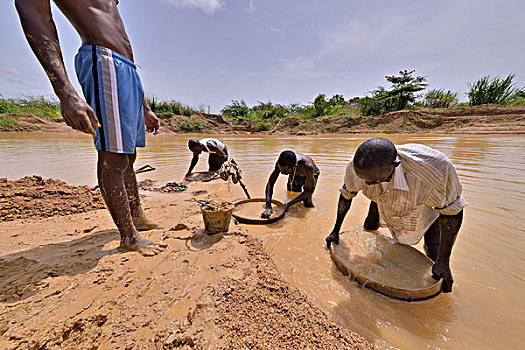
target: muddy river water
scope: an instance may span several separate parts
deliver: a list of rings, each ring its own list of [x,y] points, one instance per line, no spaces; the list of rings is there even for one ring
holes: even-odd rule
[[[470,204],[465,210],[465,219],[452,255],[451,266],[455,281],[452,294],[442,294],[431,300],[408,303],[387,298],[344,278],[334,266],[324,245],[324,238],[333,226],[338,196],[346,165],[358,145],[372,135],[295,137],[287,136],[220,135],[243,170],[245,181],[252,196],[263,197],[265,183],[280,151],[288,148],[311,156],[322,172],[314,197],[315,209],[305,209],[302,204],[294,206],[283,220],[266,227],[250,227],[250,232],[261,239],[285,278],[306,293],[312,301],[331,315],[339,324],[356,330],[380,348],[423,349],[524,349],[525,340],[525,135],[387,135],[395,143],[422,143],[445,152],[455,165],[464,187],[464,196]],[[5,134],[0,134],[0,176],[12,179],[34,174],[61,179],[73,184],[95,184],[95,154],[89,137],[75,134]],[[149,164],[157,168],[155,172],[139,175],[139,179],[152,178],[163,184],[168,181],[180,181],[189,166],[191,155],[186,146],[189,135],[159,135],[148,137],[148,147],[139,151],[137,166]],[[343,226],[344,230],[359,230],[366,214],[368,201],[361,193],[354,202]],[[286,200],[285,179],[282,175],[277,183],[274,198]],[[206,154],[195,170],[206,170]],[[235,198],[241,199],[243,195],[239,188],[233,188]]]

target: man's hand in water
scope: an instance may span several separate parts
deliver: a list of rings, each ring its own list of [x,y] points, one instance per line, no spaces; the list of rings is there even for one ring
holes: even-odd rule
[[[434,279],[438,280],[443,277],[442,286],[442,291],[445,293],[450,293],[452,289],[453,282],[453,278],[448,264],[437,261],[432,268],[432,275]]]
[[[95,126],[100,127],[100,125],[92,108],[82,99],[76,94],[74,94],[66,98],[61,99],[60,104],[61,113],[67,125],[77,130],[96,136],[96,133],[91,124],[92,122]]]
[[[269,218],[272,214],[273,213],[273,209],[272,208],[268,208],[261,214],[261,218],[265,218],[265,219]]]
[[[158,118],[153,111],[149,110],[145,110],[144,112],[146,128],[148,132],[152,132],[154,135],[158,134],[158,131],[160,127],[160,123]]]
[[[339,244],[339,232],[337,231],[332,231],[329,236],[328,236],[325,238],[326,242],[328,248],[330,248],[332,242],[335,244]]]

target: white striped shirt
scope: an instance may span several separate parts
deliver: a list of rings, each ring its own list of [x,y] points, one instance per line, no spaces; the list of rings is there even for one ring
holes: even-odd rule
[[[224,151],[225,147],[226,147],[220,140],[213,138],[205,138],[200,140],[200,143],[205,147],[207,152],[210,153],[217,153],[214,151],[210,151],[209,147],[214,147],[222,151]]]
[[[343,185],[340,192],[348,200],[356,196],[358,191],[362,190],[364,195],[378,204],[380,216],[386,223],[395,239],[401,244],[416,244],[424,235],[426,231],[439,216],[439,214],[450,215],[457,215],[468,203],[461,195],[462,187],[454,167],[446,155],[425,145],[415,144],[407,144],[396,147],[401,164],[395,168],[394,176],[384,189],[382,184],[368,185],[356,175],[352,160],[348,163]]]

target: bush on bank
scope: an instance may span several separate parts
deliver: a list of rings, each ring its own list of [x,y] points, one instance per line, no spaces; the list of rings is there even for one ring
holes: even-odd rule
[[[270,121],[291,117],[309,119],[322,117],[327,124],[330,116],[338,115],[355,116],[359,114],[366,116],[378,116],[389,112],[418,107],[439,108],[459,107],[464,109],[475,105],[491,103],[514,106],[525,106],[525,88],[517,88],[514,80],[516,74],[510,74],[504,79],[485,76],[472,83],[467,84],[469,91],[467,92],[468,102],[458,102],[458,92],[441,89],[434,89],[424,92],[428,85],[424,76],[416,76],[414,70],[401,70],[398,75],[385,76],[386,82],[391,83],[389,87],[380,86],[361,97],[346,99],[340,93],[327,98],[325,93],[319,93],[312,102],[306,104],[292,103],[285,105],[269,101],[259,102],[250,108],[244,100],[233,100],[222,108],[221,114],[234,124],[238,124],[244,119],[264,122],[257,125],[259,130],[267,129]],[[26,96],[19,98],[4,98],[0,93],[0,114],[32,114],[42,118],[61,118],[59,101],[43,96]],[[203,113],[210,113],[210,105],[200,104],[193,108],[175,100],[162,100],[154,96],[149,96],[145,98],[156,114],[191,116],[196,110]],[[180,125],[185,130],[201,130],[204,126],[186,121]],[[17,117],[1,116],[0,125],[13,125],[17,123]]]
[[[61,118],[60,107],[59,102],[56,100],[48,98],[44,96],[26,96],[19,98],[6,98],[0,95],[0,114],[6,114],[10,113],[17,114],[32,114],[42,118]],[[1,119],[5,121],[5,118]]]

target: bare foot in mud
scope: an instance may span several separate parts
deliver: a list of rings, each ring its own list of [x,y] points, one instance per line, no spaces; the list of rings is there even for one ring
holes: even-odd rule
[[[138,231],[144,231],[161,228],[161,226],[155,223],[154,223],[146,218],[133,218],[133,222],[135,227]]]
[[[156,243],[147,239],[143,238],[139,235],[136,236],[126,240],[126,238],[122,239],[119,248],[119,250],[123,252],[130,251],[135,251],[140,253],[144,256],[154,256],[162,252],[168,245],[164,243]]]

